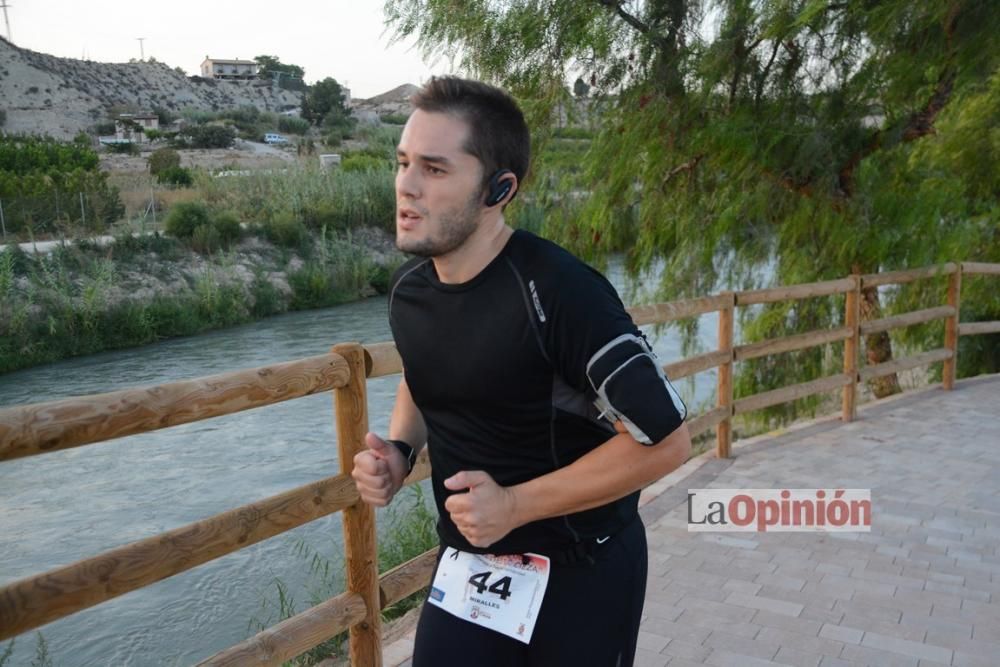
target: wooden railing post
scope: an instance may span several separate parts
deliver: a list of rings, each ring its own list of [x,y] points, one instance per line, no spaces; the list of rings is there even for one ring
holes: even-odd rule
[[[858,376],[858,362],[860,346],[860,317],[861,277],[858,273],[851,276],[854,282],[854,287],[845,294],[845,326],[850,327],[852,332],[850,337],[844,340],[843,367],[844,373],[851,377],[851,382],[842,388],[842,421],[851,423],[856,417],[856,403]]]
[[[954,273],[949,276],[949,283],[946,303],[954,309],[954,314],[945,320],[945,328],[944,347],[951,352],[951,357],[943,362],[942,383],[943,390],[953,390],[956,375],[960,317],[960,297],[962,278],[962,264],[959,262]]]
[[[718,370],[717,393],[717,407],[725,407],[728,411],[724,419],[716,426],[717,444],[717,458],[729,458],[732,433],[733,397],[733,377],[734,349],[733,341],[734,329],[735,293],[726,293],[729,305],[719,310],[718,337],[718,351],[728,351],[728,360],[720,365]]]
[[[350,628],[349,636],[351,665],[382,667],[380,602],[375,517],[374,509],[359,499],[355,504],[343,511],[343,526],[347,571],[347,591],[360,595],[365,602],[367,610],[364,620]],[[335,390],[336,429],[341,470],[346,476],[352,473],[354,456],[365,448],[364,438],[368,430],[365,357],[363,347],[355,342],[335,345],[331,350],[344,357],[350,366],[351,376],[346,386]]]

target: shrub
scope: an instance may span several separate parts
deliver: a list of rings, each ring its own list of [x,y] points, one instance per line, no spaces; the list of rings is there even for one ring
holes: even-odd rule
[[[140,154],[139,146],[131,142],[124,142],[120,143],[115,143],[107,144],[106,147],[109,152],[119,154],[136,155]]]
[[[147,160],[150,172],[154,176],[171,167],[180,167],[181,158],[178,152],[170,148],[162,148],[153,152]]]
[[[175,205],[171,208],[165,223],[165,232],[180,239],[191,239],[198,227],[209,226],[211,219],[208,208],[199,202],[183,202]]]
[[[7,114],[6,110],[2,109],[0,109],[0,127],[4,126],[6,122],[7,118]]]
[[[303,135],[307,132],[310,126],[309,122],[301,118],[290,116],[279,116],[277,122],[278,131],[292,134]]]
[[[401,125],[405,125],[409,117],[407,114],[390,113],[388,114],[383,114],[379,115],[380,122],[388,124]]]
[[[190,170],[182,167],[172,166],[161,171],[157,176],[158,183],[184,187],[190,187],[194,181],[193,176]]]
[[[235,140],[236,134],[234,130],[230,127],[219,125],[204,125],[185,128],[181,133],[192,147],[199,148],[227,148],[231,146]]]
[[[84,147],[90,147],[91,143],[91,137],[85,131],[80,131],[75,135],[73,139],[73,143],[79,146]]]
[[[338,128],[329,131],[324,138],[324,144],[330,147],[335,148],[340,147],[345,137],[343,130]]]
[[[114,121],[105,121],[94,125],[93,130],[95,134],[102,136],[113,135],[116,131],[116,127]]]
[[[189,241],[191,248],[197,252],[203,254],[211,254],[222,248],[223,244],[219,231],[213,225],[202,225],[195,229]]]
[[[261,226],[261,230],[266,238],[273,243],[282,247],[295,248],[303,247],[309,236],[309,232],[304,223],[288,212],[283,212],[275,215]]]
[[[241,227],[239,221],[235,215],[231,212],[226,211],[216,214],[213,219],[211,225],[218,233],[220,240],[227,245],[239,238],[241,233]]]

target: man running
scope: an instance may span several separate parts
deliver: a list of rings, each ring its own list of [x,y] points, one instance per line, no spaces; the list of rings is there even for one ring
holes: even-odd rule
[[[384,507],[401,487],[419,449],[428,444],[442,548],[431,589],[418,623],[413,666],[628,666],[633,662],[645,591],[647,560],[645,532],[637,511],[639,489],[680,466],[691,454],[685,407],[608,280],[557,245],[506,225],[503,213],[528,171],[531,138],[519,107],[505,92],[479,82],[446,77],[433,79],[412,97],[414,107],[397,148],[397,246],[415,257],[397,271],[390,284],[389,319],[404,368],[386,440],[371,432],[366,437],[367,450],[355,456],[353,476],[364,501]]]

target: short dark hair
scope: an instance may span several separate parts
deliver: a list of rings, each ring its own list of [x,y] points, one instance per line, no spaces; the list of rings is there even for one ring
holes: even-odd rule
[[[526,177],[530,161],[530,134],[522,112],[513,98],[503,90],[482,82],[451,76],[431,78],[422,88],[412,95],[411,102],[415,108],[427,112],[448,113],[459,117],[468,123],[470,130],[463,149],[478,159],[484,167],[483,184],[485,188],[493,174],[502,169],[508,169],[514,173],[520,186]]]

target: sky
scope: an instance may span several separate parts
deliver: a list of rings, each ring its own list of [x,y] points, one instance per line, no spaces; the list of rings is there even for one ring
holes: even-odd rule
[[[20,47],[58,56],[104,62],[123,62],[140,57],[140,36],[145,56],[197,75],[204,57],[248,59],[265,54],[304,68],[308,84],[330,76],[350,89],[353,98],[368,98],[405,83],[419,84],[434,74],[458,73],[446,57],[433,58],[427,63],[412,41],[390,45],[394,33],[383,24],[382,0],[283,0],[277,3],[260,0],[178,0],[155,2],[139,0],[7,0],[11,40]],[[0,34],[7,35],[0,13]]]

